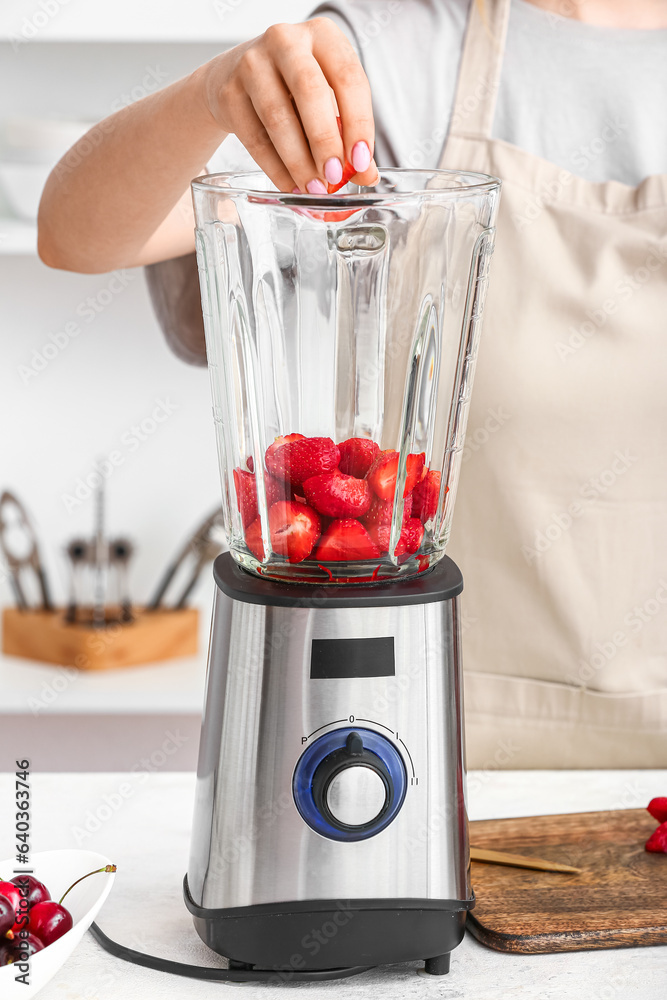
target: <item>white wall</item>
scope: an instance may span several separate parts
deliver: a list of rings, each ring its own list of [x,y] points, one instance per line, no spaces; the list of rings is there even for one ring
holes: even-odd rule
[[[71,536],[91,532],[94,512],[90,498],[74,506],[63,499],[92,470],[97,459],[118,451],[121,461],[108,480],[108,531],[130,535],[138,549],[132,573],[134,599],[145,599],[170,556],[203,515],[219,501],[219,485],[206,369],[185,366],[168,351],[153,315],[141,270],[127,272],[114,283],[111,275],[85,276],[53,271],[29,256],[0,256],[0,486],[15,490],[31,511],[38,526],[51,578],[60,600],[65,597],[68,578],[62,547]],[[0,43],[0,121],[15,115],[100,119],[117,106],[139,96],[149,69],[164,86],[220,51],[222,44],[173,44],[33,43],[14,50],[9,43]],[[40,372],[29,374],[52,335],[61,335],[69,322],[81,330]],[[174,411],[140,442],[131,427],[151,419],[158,399],[168,400]],[[8,583],[0,581],[0,605],[12,601]],[[198,603],[206,604],[211,592],[207,583],[199,592]]]
[[[83,276],[51,271],[34,258],[0,258],[1,351],[0,384],[0,487],[15,489],[31,510],[38,525],[53,579],[63,579],[64,561],[58,550],[71,535],[91,532],[95,507],[90,499],[72,504],[65,497],[74,495],[78,480],[92,471],[97,457],[106,458],[114,451],[119,462],[108,479],[108,527],[111,532],[131,535],[139,549],[133,578],[136,598],[144,598],[169,556],[202,515],[218,502],[219,491],[207,371],[181,364],[168,349],[153,317],[141,270],[128,270],[111,286],[120,289],[103,308],[112,276]],[[72,338],[59,337],[65,347],[37,373],[32,369],[52,334],[62,334],[67,323],[75,323],[81,332]],[[154,424],[152,415],[160,399],[174,410],[157,414],[164,422]],[[141,442],[131,428],[146,420]],[[90,299],[102,310],[94,314]],[[2,593],[0,603],[9,600],[9,593]]]

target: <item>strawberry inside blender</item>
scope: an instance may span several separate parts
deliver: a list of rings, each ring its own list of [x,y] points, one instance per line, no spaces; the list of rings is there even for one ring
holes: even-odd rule
[[[400,454],[392,449],[381,450],[377,442],[364,438],[352,438],[337,444],[329,437],[307,437],[297,432],[276,439],[267,450],[262,463],[272,550],[292,563],[314,560],[317,564],[379,559],[389,552],[392,520]],[[401,563],[419,551],[425,537],[425,526],[435,517],[441,482],[440,471],[428,469],[423,453],[407,455],[403,495],[403,522],[399,539],[394,549],[394,557]],[[245,468],[234,469],[236,498],[247,547],[260,563],[265,557],[257,490],[258,461],[249,456]]]

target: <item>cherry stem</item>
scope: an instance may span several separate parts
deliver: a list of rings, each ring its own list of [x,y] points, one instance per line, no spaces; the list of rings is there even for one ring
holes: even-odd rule
[[[86,878],[92,875],[103,872],[108,873],[113,873],[117,871],[117,865],[108,865],[106,866],[88,873],[75,881],[66,891],[60,899],[58,904],[60,905],[69,892],[78,884]]]

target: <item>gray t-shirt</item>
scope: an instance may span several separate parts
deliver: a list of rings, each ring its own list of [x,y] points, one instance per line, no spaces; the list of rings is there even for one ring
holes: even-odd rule
[[[615,180],[634,185],[650,174],[667,172],[667,126],[664,107],[667,90],[667,30],[620,30],[596,27],[544,11],[523,0],[513,0],[492,135],[550,161],[592,182]],[[371,83],[376,125],[376,160],[380,166],[437,166],[453,106],[470,0],[330,0],[315,10],[332,18],[350,38],[357,49]],[[210,164],[211,169],[233,169],[244,160],[239,143],[225,142]]]
[[[634,185],[650,174],[667,173],[667,124],[664,113],[667,90],[667,30],[621,30],[596,27],[546,12],[523,0],[513,0],[492,135],[554,163],[592,182],[615,180]],[[355,44],[371,83],[377,131],[376,161],[381,165],[436,166],[443,143],[432,140],[448,127],[453,105],[470,0],[394,0],[381,4],[373,0],[330,0],[316,10],[334,19]]]

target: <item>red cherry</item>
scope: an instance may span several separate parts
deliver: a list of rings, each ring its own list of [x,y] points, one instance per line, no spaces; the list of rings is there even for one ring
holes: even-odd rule
[[[4,964],[11,964],[18,962],[25,962],[35,953],[42,950],[45,946],[43,942],[33,934],[28,932],[23,932],[7,945],[10,957]],[[2,958],[0,959],[0,965],[3,965]]]
[[[70,913],[64,906],[51,900],[47,900],[36,904],[30,910],[28,926],[29,931],[40,939],[45,946],[49,945],[58,939],[73,927],[73,921]]]
[[[13,882],[3,881],[0,884],[0,898],[5,897],[9,902],[13,908],[15,915],[15,923],[11,930],[16,931],[20,929],[24,922],[23,917],[27,917],[28,905],[24,901],[20,890]]]
[[[11,882],[18,887],[25,899],[27,894],[28,905],[31,907],[36,903],[51,899],[50,892],[44,884],[30,875],[21,875],[12,879]]]
[[[11,933],[15,922],[15,911],[10,901],[4,896],[0,896],[0,938],[4,938]]]

